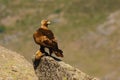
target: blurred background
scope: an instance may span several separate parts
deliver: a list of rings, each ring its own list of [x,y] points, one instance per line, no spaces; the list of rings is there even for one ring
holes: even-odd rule
[[[0,45],[17,52],[25,57],[28,61],[32,63],[31,58],[34,53],[39,49],[39,46],[34,43],[33,38],[33,34],[36,30],[36,29],[40,27],[40,21],[43,19],[48,19],[52,21],[53,23],[48,27],[54,32],[59,44],[59,46],[64,52],[64,57],[62,60],[90,75],[98,77],[102,80],[120,80],[120,30],[120,0],[0,0]]]

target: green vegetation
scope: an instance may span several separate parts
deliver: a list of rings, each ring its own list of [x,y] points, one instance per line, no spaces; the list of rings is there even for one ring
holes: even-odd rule
[[[0,14],[1,12],[0,19],[0,29],[0,33],[5,31],[5,33],[0,36],[0,38],[1,42],[5,36],[9,36],[8,42],[3,41],[4,42],[8,44],[0,43],[0,44],[4,46],[20,53],[26,57],[29,61],[31,61],[31,57],[35,51],[39,48],[35,44],[32,38],[32,35],[35,30],[40,26],[40,21],[47,18],[54,22],[49,28],[54,32],[57,37],[60,47],[63,49],[65,57],[64,60],[65,61],[79,68],[88,73],[101,77],[103,76],[111,70],[115,68],[115,65],[119,63],[119,60],[115,59],[113,60],[118,62],[112,66],[113,62],[110,64],[112,60],[110,59],[113,54],[119,55],[118,54],[120,51],[113,50],[115,49],[112,49],[118,45],[117,41],[119,34],[119,30],[110,36],[100,35],[96,30],[100,24],[101,24],[106,21],[106,18],[112,13],[119,10],[120,6],[120,0],[70,0],[72,1],[66,0],[15,0],[11,0],[13,1],[7,0],[0,0]],[[102,68],[103,64],[106,67]]]
[[[5,31],[5,26],[0,25],[0,33],[6,32]]]

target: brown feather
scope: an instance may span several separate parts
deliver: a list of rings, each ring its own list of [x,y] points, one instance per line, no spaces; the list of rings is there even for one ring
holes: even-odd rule
[[[64,57],[63,56],[62,52],[63,54],[62,49],[61,51],[58,47],[57,41],[55,39],[53,32],[50,30],[48,28],[46,24],[47,23],[42,22],[45,23],[41,26],[42,27],[38,29],[33,35],[33,36],[35,43],[39,45],[49,49],[50,51],[50,55],[53,51],[56,55],[56,56],[60,57]],[[59,53],[61,54],[56,54]],[[45,25],[44,26],[44,24],[45,24]]]

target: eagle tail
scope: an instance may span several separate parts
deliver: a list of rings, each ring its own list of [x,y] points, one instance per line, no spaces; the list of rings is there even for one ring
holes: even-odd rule
[[[59,49],[55,51],[55,55],[59,57],[64,57],[62,53],[63,53],[63,51]]]

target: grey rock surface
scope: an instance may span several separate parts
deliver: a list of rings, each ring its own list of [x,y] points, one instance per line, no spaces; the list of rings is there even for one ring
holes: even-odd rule
[[[5,48],[0,46],[0,80],[38,80],[35,74],[33,66],[22,56],[15,52],[9,50]]]
[[[39,79],[40,80],[100,80],[96,78],[95,78],[84,73],[76,68],[73,67],[68,64],[65,63],[58,59],[54,57],[47,56],[43,56],[39,61],[34,60],[33,62],[34,62],[35,71],[37,76]]]

